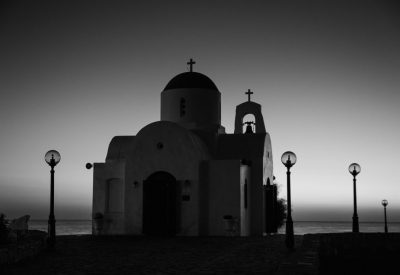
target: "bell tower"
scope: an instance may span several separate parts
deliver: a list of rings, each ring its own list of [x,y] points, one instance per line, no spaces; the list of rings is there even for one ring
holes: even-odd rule
[[[253,93],[249,88],[245,94],[248,96],[248,101],[240,104],[236,106],[235,123],[235,127],[234,134],[240,134],[247,133],[245,134],[260,133],[266,133],[265,126],[263,118],[261,111],[261,105],[250,100]],[[250,114],[254,116],[254,121],[243,121],[246,115]],[[243,129],[243,125],[246,125],[246,129],[244,133]]]

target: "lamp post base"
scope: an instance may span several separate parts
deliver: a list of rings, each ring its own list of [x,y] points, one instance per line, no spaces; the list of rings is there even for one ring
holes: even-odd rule
[[[285,243],[287,248],[292,249],[294,248],[294,238],[293,223],[292,219],[288,219],[286,222],[286,236]]]
[[[50,216],[49,218],[48,225],[48,234],[47,243],[49,248],[54,248],[55,246],[55,241],[56,243],[55,236],[55,222],[56,222],[54,217]]]
[[[359,216],[355,215],[353,217],[352,232],[355,233],[359,233],[359,226],[358,217]]]

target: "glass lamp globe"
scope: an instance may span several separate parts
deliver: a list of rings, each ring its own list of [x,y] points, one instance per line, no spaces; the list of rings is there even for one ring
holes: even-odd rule
[[[382,204],[385,208],[388,204],[388,201],[385,199],[383,201],[382,199]]]
[[[360,165],[356,163],[352,163],[351,165],[350,163],[349,170],[350,174],[352,174],[354,176],[360,173],[361,169]]]
[[[296,162],[297,158],[295,154],[294,153],[290,151],[286,151],[282,156],[281,159],[282,163],[287,167],[289,167],[293,166]]]
[[[60,153],[58,151],[54,150],[49,150],[45,155],[45,159],[46,163],[47,163],[51,166],[55,166],[60,162],[61,158]]]

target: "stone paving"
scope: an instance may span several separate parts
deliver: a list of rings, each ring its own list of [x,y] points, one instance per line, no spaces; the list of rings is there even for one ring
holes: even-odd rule
[[[294,236],[297,250],[291,252],[286,249],[284,243],[284,235],[276,235],[265,237],[186,237],[164,238],[132,237],[95,237],[88,235],[81,236],[60,236],[57,240],[57,248],[53,251],[45,251],[36,257],[17,264],[0,267],[0,274],[152,274],[294,274],[302,257],[306,254],[301,248],[303,236]],[[314,272],[303,272],[301,274],[313,274]]]
[[[301,245],[287,257],[283,258],[276,273],[277,275],[300,274],[308,274],[306,275],[319,274],[320,272],[319,257],[320,241],[319,236],[314,234],[307,234],[303,236]]]

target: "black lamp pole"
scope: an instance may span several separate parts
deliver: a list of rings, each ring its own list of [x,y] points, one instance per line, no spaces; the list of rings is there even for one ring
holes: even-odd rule
[[[388,233],[387,221],[386,208],[388,204],[388,202],[385,198],[383,201],[382,199],[382,204],[384,207],[384,225],[385,223],[384,227],[385,233]]]
[[[354,208],[352,220],[353,220],[352,227],[352,232],[354,233],[358,233],[359,231],[359,224],[357,210],[357,201],[356,182],[356,176],[360,173],[361,169],[360,165],[356,163],[351,163],[348,169],[351,175],[352,173],[353,177],[353,197]]]
[[[291,176],[290,168],[295,164],[297,159],[296,155],[292,152],[288,151],[282,154],[281,160],[284,165],[287,169],[287,207],[286,228],[285,244],[288,249],[293,249],[294,247],[294,237],[293,222],[291,212],[291,189],[290,174]]]
[[[384,208],[384,212],[385,226],[385,233],[388,233],[387,220],[386,209],[386,205]]]
[[[54,168],[60,161],[61,157],[58,151],[54,150],[49,150],[45,155],[45,160],[50,167],[51,167],[50,174],[50,212],[48,222],[48,237],[47,241],[49,249],[50,248],[55,248],[56,236],[55,222],[56,223],[54,212],[54,175],[55,171]]]
[[[285,244],[286,242],[286,247],[292,249],[294,246],[294,234],[292,217],[291,212],[291,198],[290,179],[290,173],[291,175],[290,168],[292,166],[286,166],[287,168],[287,210],[286,229],[286,237]]]
[[[54,248],[55,244],[55,224],[56,222],[54,212],[54,172],[55,174],[54,168],[56,164],[54,158],[54,157],[50,160],[51,171],[50,172],[51,176],[51,180],[50,201],[50,211],[48,223],[48,245],[50,248]]]
[[[355,233],[358,233],[359,231],[359,226],[357,210],[357,203],[356,186],[356,174],[353,174],[353,187],[354,205],[354,210],[352,219],[353,219],[352,231]]]

